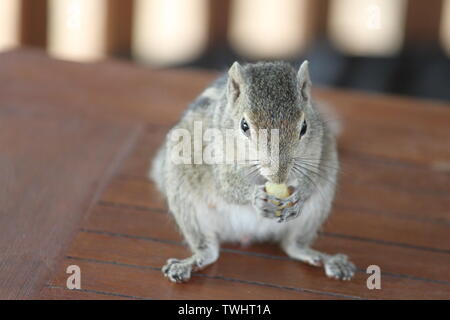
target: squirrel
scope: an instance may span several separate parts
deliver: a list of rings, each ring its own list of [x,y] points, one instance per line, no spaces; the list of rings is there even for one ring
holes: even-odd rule
[[[189,106],[178,123],[170,130],[163,145],[158,151],[151,167],[149,174],[167,200],[169,209],[192,253],[190,257],[183,259],[170,258],[161,270],[171,282],[183,282],[189,280],[192,272],[200,270],[215,262],[219,256],[220,244],[224,242],[243,242],[276,241],[289,257],[314,266],[323,267],[327,276],[336,279],[351,280],[357,267],[343,254],[326,254],[310,248],[320,228],[329,215],[334,197],[339,167],[335,131],[327,121],[326,116],[312,100],[308,61],[303,62],[298,71],[286,62],[277,61],[241,64],[234,62],[230,69],[217,79],[198,96]],[[233,138],[255,147],[259,129],[277,129],[279,145],[275,156],[261,156],[244,163],[219,163],[208,164],[192,161],[176,163],[172,154],[179,149],[179,139],[170,138],[175,132],[194,134],[196,121],[218,133],[231,132]],[[289,185],[290,195],[283,200],[267,193],[264,182]],[[201,149],[193,152],[190,146],[186,149],[188,161],[209,147],[219,153],[223,145],[213,138],[203,142]]]

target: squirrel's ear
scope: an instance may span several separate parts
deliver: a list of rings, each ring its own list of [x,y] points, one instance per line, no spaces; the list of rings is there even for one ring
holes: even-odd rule
[[[309,61],[305,60],[300,67],[297,76],[298,85],[301,95],[303,101],[307,101],[310,99],[311,83],[309,71]]]
[[[237,99],[241,93],[242,89],[243,81],[243,71],[241,65],[236,61],[235,61],[228,71],[228,84],[227,88],[228,92],[228,97],[230,97],[233,101]]]

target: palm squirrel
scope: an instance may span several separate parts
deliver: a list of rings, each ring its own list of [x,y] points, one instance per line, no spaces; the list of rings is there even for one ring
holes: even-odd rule
[[[192,271],[197,271],[213,263],[218,259],[220,242],[276,241],[288,256],[314,266],[323,266],[327,277],[348,280],[352,278],[356,268],[346,255],[340,254],[331,255],[314,250],[310,247],[323,223],[329,214],[334,196],[339,164],[334,131],[327,121],[325,116],[311,100],[311,84],[307,60],[297,71],[289,64],[284,62],[264,62],[241,65],[236,61],[227,72],[216,80],[198,96],[185,112],[179,122],[169,132],[154,160],[149,174],[167,200],[169,208],[193,255],[184,259],[169,259],[162,269],[164,275],[175,283],[189,280]],[[252,157],[243,155],[244,161],[227,161],[208,163],[202,158],[207,150],[212,157],[236,150],[225,146],[229,138],[254,150],[267,150]],[[265,182],[289,185],[290,195],[282,200],[266,192]],[[199,137],[198,124],[214,133]],[[192,148],[192,136],[201,142],[201,146]],[[191,137],[190,143],[180,147],[180,141],[187,137]],[[182,161],[176,157],[182,153],[184,157]]]

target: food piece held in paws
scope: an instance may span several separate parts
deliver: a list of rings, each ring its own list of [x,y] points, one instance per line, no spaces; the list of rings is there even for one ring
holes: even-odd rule
[[[285,184],[278,184],[270,182],[266,182],[265,187],[267,193],[280,199],[284,199],[290,196],[289,187]],[[281,210],[276,211],[276,216],[280,216],[281,214]],[[276,205],[280,205],[278,201],[270,201]],[[288,207],[292,206],[292,204],[288,204],[285,206],[280,208],[283,209],[284,207]]]
[[[281,199],[287,198],[289,196],[289,192],[288,187],[286,184],[278,184],[270,182],[266,182],[265,186],[266,190],[267,193]]]

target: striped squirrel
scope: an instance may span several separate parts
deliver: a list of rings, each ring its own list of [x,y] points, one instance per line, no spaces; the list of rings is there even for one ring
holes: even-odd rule
[[[311,84],[307,60],[296,70],[287,62],[264,62],[241,65],[237,62],[198,96],[186,111],[179,122],[169,132],[154,160],[149,174],[167,200],[169,208],[192,253],[190,257],[183,259],[170,258],[162,269],[164,275],[174,282],[188,281],[192,271],[199,270],[215,262],[219,256],[220,242],[231,242],[276,241],[290,257],[314,266],[322,266],[328,277],[346,280],[352,279],[356,268],[343,253],[332,255],[313,250],[311,246],[330,211],[335,192],[339,164],[335,138],[336,133],[326,120],[326,116],[311,99]],[[170,138],[176,133],[187,133],[195,136],[195,125],[200,122],[204,128],[214,129],[216,134],[231,135],[234,140],[248,146],[253,150],[277,150],[270,153],[258,153],[256,158],[243,162],[209,164],[195,161],[194,157],[207,150],[216,155],[224,151],[223,139],[201,137],[202,147],[193,152],[190,145],[185,150],[189,161],[180,163],[174,162],[173,153],[178,154],[180,139]],[[291,195],[285,199],[279,199],[267,193],[264,185],[266,181],[288,184]],[[260,145],[263,135],[261,129],[267,131],[264,149]]]

